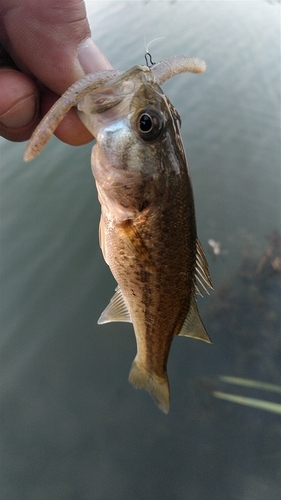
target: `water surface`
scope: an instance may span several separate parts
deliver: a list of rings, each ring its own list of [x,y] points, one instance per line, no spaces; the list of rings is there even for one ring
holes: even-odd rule
[[[174,339],[168,366],[172,398],[170,415],[166,416],[159,411],[147,393],[134,390],[126,381],[136,348],[132,327],[123,323],[97,326],[97,319],[114,292],[115,282],[102,258],[98,243],[99,206],[90,167],[90,145],[78,148],[68,146],[53,138],[37,160],[25,165],[22,160],[24,145],[1,140],[1,452],[2,458],[1,499],[113,500],[125,499],[264,500],[280,498],[280,416],[216,400],[210,394],[218,386],[218,375],[242,376],[280,384],[280,316],[278,294],[280,279],[268,261],[258,277],[255,271],[268,243],[266,235],[280,228],[280,6],[277,2],[120,2],[95,2],[87,0],[93,38],[116,68],[124,70],[134,64],[144,64],[145,43],[155,38],[166,36],[149,47],[155,61],[176,54],[187,54],[205,59],[208,68],[204,75],[180,75],[163,86],[182,118],[182,131],[193,182],[199,236],[207,254],[216,291],[197,303],[214,345],[183,338]],[[206,241],[210,238],[220,241],[225,253],[215,260]],[[267,400],[271,395],[247,393]]]

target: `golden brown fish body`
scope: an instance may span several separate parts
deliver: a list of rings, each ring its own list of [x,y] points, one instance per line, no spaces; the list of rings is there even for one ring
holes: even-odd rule
[[[136,82],[131,94],[126,97],[111,110],[91,116],[91,129],[97,140],[92,155],[92,166],[102,210],[100,229],[100,239],[104,256],[119,286],[116,297],[100,318],[100,323],[117,320],[131,320],[134,326],[137,344],[137,355],[130,374],[130,381],[137,386],[148,388],[160,406],[167,412],[169,404],[169,391],[166,370],[167,360],[173,336],[180,333],[190,310],[197,312],[194,300],[197,244],[197,238],[192,188],[183,146],[179,130],[179,116],[150,74],[141,72],[134,77]],[[195,335],[209,340],[203,326]],[[123,307],[120,315],[120,302]]]
[[[100,318],[99,323],[114,321],[131,321],[134,327],[137,345],[137,354],[132,366],[129,379],[133,385],[147,389],[165,412],[169,409],[169,389],[166,366],[172,340],[175,335],[192,336],[206,341],[210,340],[201,321],[195,302],[195,293],[200,291],[198,284],[206,291],[211,282],[203,250],[197,238],[194,205],[191,183],[179,128],[179,116],[157,83],[163,80],[162,74],[145,67],[137,66],[85,96],[78,106],[83,121],[96,138],[97,142],[92,151],[92,168],[101,205],[100,242],[104,257],[118,284],[116,293]]]

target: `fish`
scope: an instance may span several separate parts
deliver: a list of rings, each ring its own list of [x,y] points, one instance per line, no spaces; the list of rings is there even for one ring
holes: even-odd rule
[[[118,285],[112,298],[98,320],[99,324],[118,321],[132,323],[136,340],[137,352],[130,371],[129,380],[134,387],[147,389],[161,410],[168,414],[170,406],[170,391],[167,370],[167,360],[174,336],[186,336],[212,343],[200,317],[196,302],[196,295],[208,293],[213,287],[205,254],[197,235],[194,200],[190,174],[180,131],[180,115],[161,88],[165,81],[182,72],[200,73],[205,70],[205,64],[202,60],[185,56],[174,56],[151,66],[136,65],[124,72],[115,70],[93,73],[78,81],[64,93],[43,119],[33,134],[27,147],[24,158],[27,162],[39,153],[59,123],[71,107],[75,106],[82,121],[96,139],[91,156],[91,164],[101,208],[99,231],[99,240],[102,253]]]

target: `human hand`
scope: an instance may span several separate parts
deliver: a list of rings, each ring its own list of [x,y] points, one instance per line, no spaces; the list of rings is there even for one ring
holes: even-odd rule
[[[84,2],[80,0],[45,0],[41,3],[37,0],[0,0],[0,135],[11,141],[23,141],[28,139],[41,118],[64,91],[77,80],[88,73],[106,69],[112,69],[111,65],[90,38],[90,29],[88,24]],[[93,139],[82,123],[73,108],[58,127],[56,131],[56,136],[63,141],[73,145],[83,145]]]

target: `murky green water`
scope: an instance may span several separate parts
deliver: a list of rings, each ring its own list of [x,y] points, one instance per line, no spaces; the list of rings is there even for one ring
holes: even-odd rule
[[[90,167],[90,145],[79,148],[70,147],[53,139],[34,163],[22,163],[24,145],[1,140],[1,423],[1,499],[113,500],[171,500],[269,500],[280,498],[280,416],[216,400],[211,391],[220,386],[218,375],[240,376],[280,384],[280,274],[268,257],[258,269],[264,251],[270,243],[265,236],[280,228],[280,7],[277,2],[148,2],[95,2],[88,0],[87,5],[94,38],[116,69],[125,69],[134,64],[144,64],[144,34],[147,43],[154,38],[166,36],[149,47],[155,61],[174,54],[187,54],[203,58],[208,65],[205,75],[181,75],[165,84],[164,89],[182,117],[182,131],[193,182],[199,235],[208,256],[216,292],[197,302],[214,344],[210,345],[184,338],[174,340],[168,366],[172,398],[171,412],[167,417],[159,411],[146,392],[134,390],[126,381],[136,347],[131,325],[113,324],[97,327],[97,319],[113,294],[115,283],[102,257],[98,244],[99,206]],[[209,238],[220,241],[224,253],[215,259],[207,242]],[[232,388],[232,392],[273,400],[275,396]],[[278,254],[278,240],[272,252]]]

